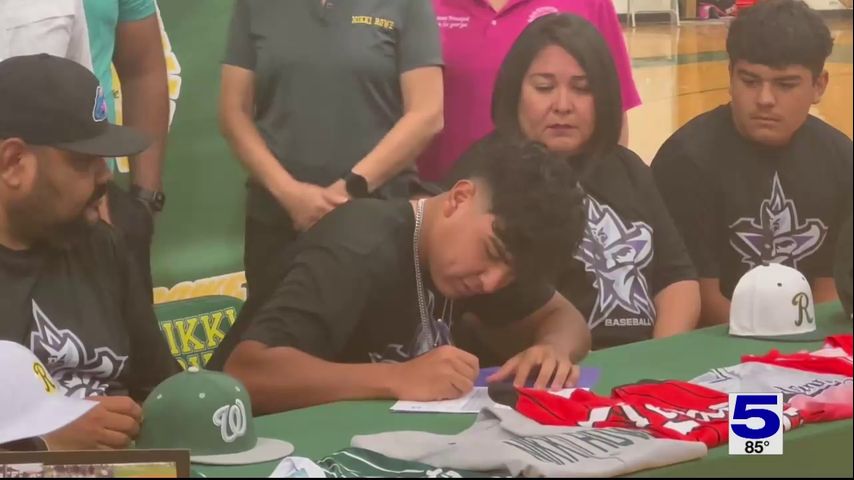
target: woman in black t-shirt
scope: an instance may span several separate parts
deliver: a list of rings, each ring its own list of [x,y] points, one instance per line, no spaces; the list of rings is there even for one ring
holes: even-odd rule
[[[606,44],[594,26],[579,17],[561,13],[544,17],[531,23],[516,41],[500,69],[493,97],[493,119],[497,130],[472,148],[478,148],[500,136],[520,136],[542,142],[552,150],[565,153],[569,161],[582,171],[582,184],[587,194],[586,204],[588,221],[585,233],[572,262],[567,265],[556,282],[561,293],[585,315],[592,333],[594,349],[681,333],[696,328],[700,310],[699,289],[694,269],[683,243],[658,193],[648,166],[633,152],[618,145],[622,119],[619,80]],[[468,155],[464,155],[452,177],[457,179],[465,172]],[[497,302],[493,311],[500,316],[500,300],[491,300]]]
[[[236,0],[223,64],[220,109],[222,131],[236,155],[249,172],[245,249],[245,264],[248,296],[264,296],[281,276],[276,260],[296,236],[340,204],[354,198],[372,196],[408,198],[410,182],[415,178],[414,160],[443,125],[442,62],[438,28],[430,0],[303,0],[269,1]]]

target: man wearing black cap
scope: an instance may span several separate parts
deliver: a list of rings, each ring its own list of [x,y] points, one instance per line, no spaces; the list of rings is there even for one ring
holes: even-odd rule
[[[69,396],[96,398],[100,404],[75,423],[44,438],[49,449],[126,447],[139,429],[140,403],[152,388],[178,369],[158,330],[152,307],[124,244],[111,227],[99,221],[97,205],[111,176],[102,157],[130,155],[145,149],[149,140],[133,130],[108,123],[104,93],[93,73],[69,60],[43,54],[14,57],[0,62],[0,286],[0,338],[28,346],[44,363],[53,382]]]

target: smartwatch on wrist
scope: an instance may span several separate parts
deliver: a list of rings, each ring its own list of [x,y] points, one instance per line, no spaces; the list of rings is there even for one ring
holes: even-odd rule
[[[355,199],[358,198],[365,198],[370,196],[367,180],[363,176],[351,171],[343,177],[345,181],[346,190],[350,197]]]
[[[136,185],[132,185],[129,192],[137,199],[141,201],[147,205],[152,212],[162,212],[166,198],[164,193],[158,191],[156,192],[145,189]]]

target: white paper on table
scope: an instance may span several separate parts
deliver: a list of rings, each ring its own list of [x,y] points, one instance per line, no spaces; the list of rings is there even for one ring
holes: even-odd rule
[[[488,395],[488,387],[476,387],[470,392],[461,398],[450,400],[428,402],[400,401],[396,402],[391,408],[392,412],[426,413],[475,414],[480,412],[483,408],[497,406]],[[568,398],[575,389],[571,388],[549,393],[565,398]]]

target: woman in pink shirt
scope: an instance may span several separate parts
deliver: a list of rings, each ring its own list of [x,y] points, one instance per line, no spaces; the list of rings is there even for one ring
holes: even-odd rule
[[[640,99],[632,77],[630,61],[617,15],[611,0],[433,0],[440,32],[444,62],[444,130],[418,160],[419,174],[426,180],[435,181],[442,179],[465,150],[492,130],[493,126],[490,116],[490,107],[495,79],[500,66],[511,46],[526,26],[538,18],[553,13],[571,13],[584,18],[595,26],[606,41],[619,75],[622,104],[625,111],[640,104]],[[625,145],[628,133],[624,127],[620,142]]]

